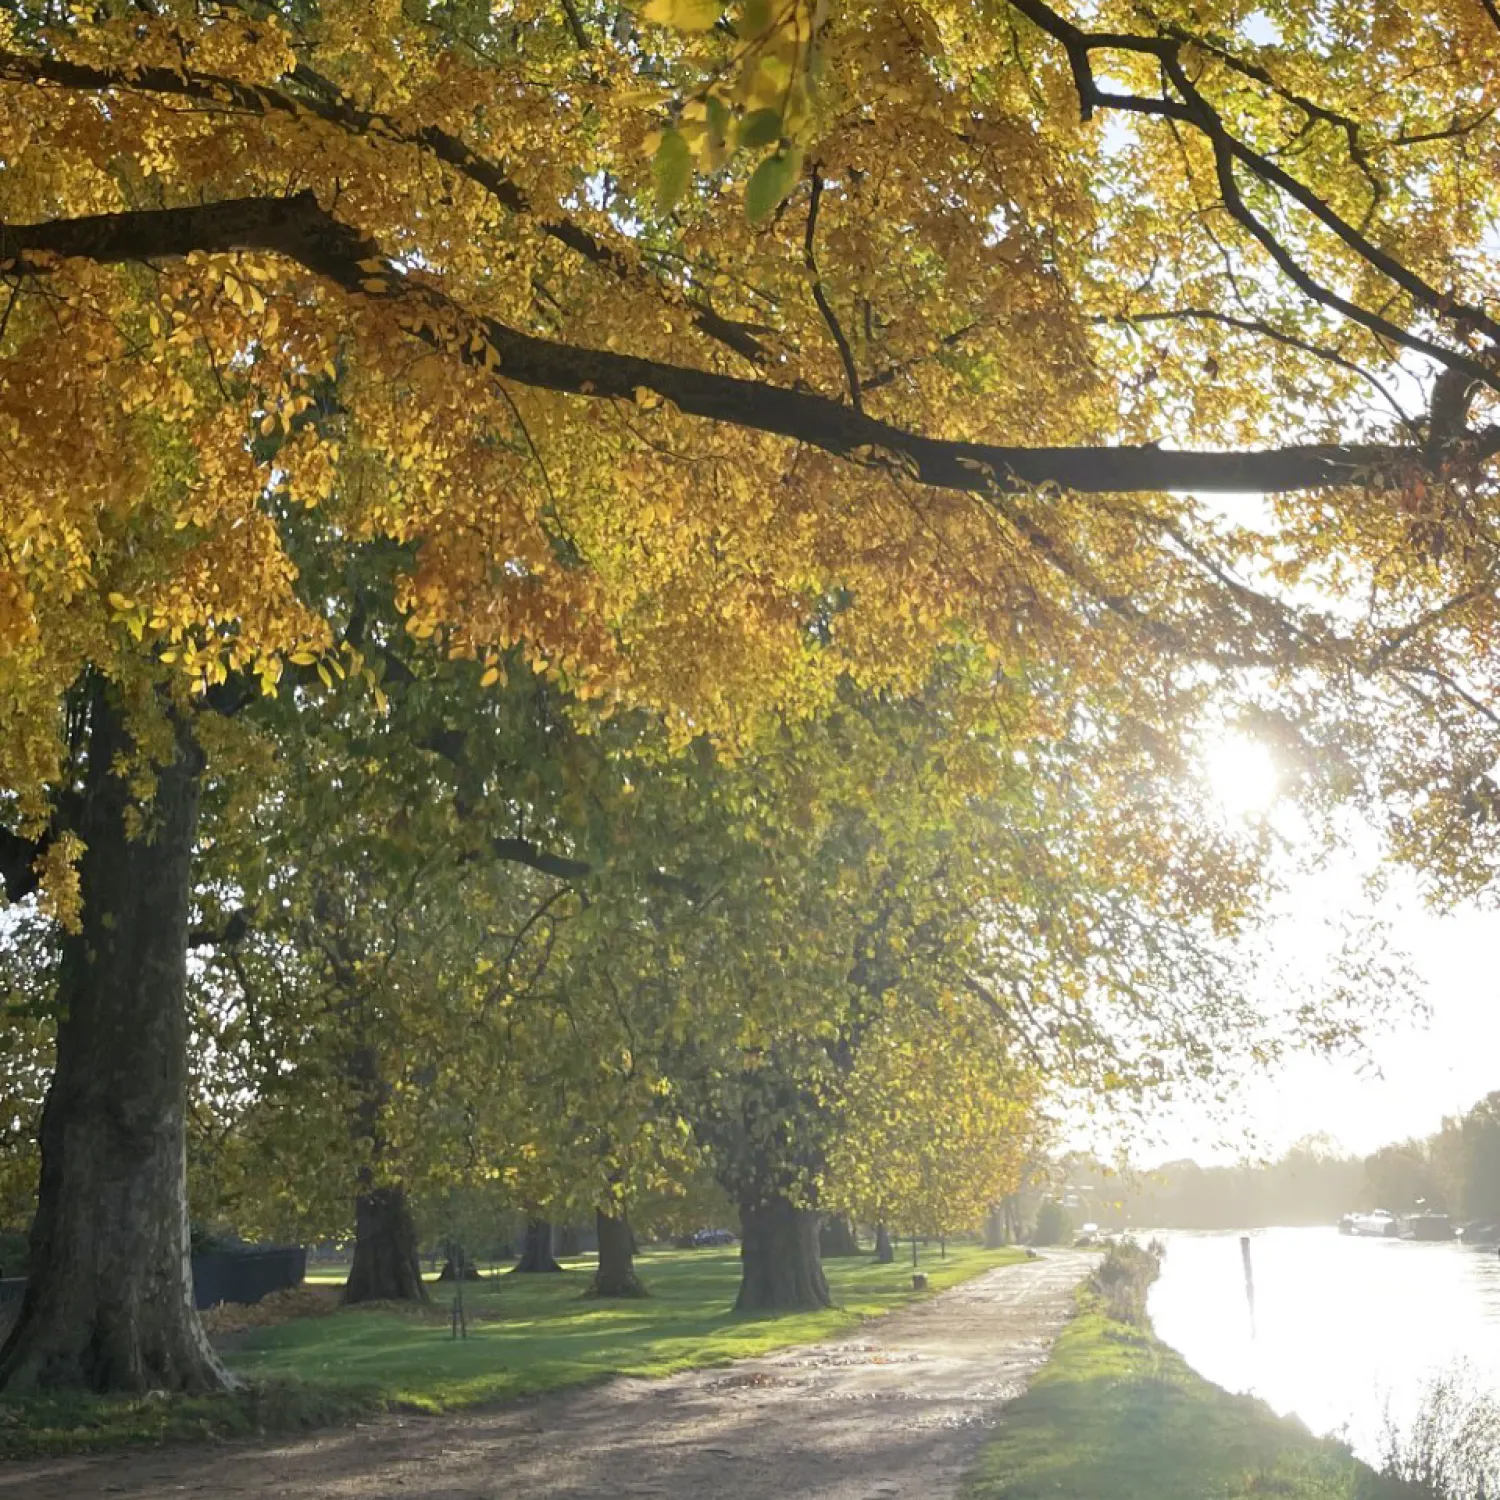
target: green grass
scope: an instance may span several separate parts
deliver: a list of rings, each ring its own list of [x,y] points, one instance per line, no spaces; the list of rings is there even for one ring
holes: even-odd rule
[[[1413,1491],[1358,1462],[1342,1444],[1313,1436],[1296,1420],[1279,1418],[1261,1401],[1228,1393],[1197,1376],[1178,1355],[1141,1328],[1107,1318],[1099,1297],[1085,1293],[1080,1314],[1062,1334],[1046,1367],[1020,1399],[1008,1408],[996,1436],[988,1442],[965,1489],[965,1500],[1250,1500],[1410,1500]]]
[[[226,1357],[248,1390],[222,1397],[131,1400],[0,1401],[0,1458],[141,1442],[290,1430],[336,1422],[391,1406],[437,1411],[507,1399],[619,1375],[656,1376],[759,1354],[836,1334],[914,1300],[909,1261],[880,1266],[863,1256],[824,1263],[837,1308],[817,1313],[766,1317],[736,1316],[731,1310],[739,1279],[738,1251],[647,1251],[636,1263],[653,1296],[640,1301],[600,1302],[582,1298],[592,1263],[575,1261],[563,1275],[503,1276],[465,1288],[471,1329],[467,1340],[451,1339],[447,1313],[452,1289],[435,1286],[432,1313],[381,1307],[344,1310],[238,1336]],[[946,1260],[927,1250],[920,1265],[933,1292],[1020,1257],[1024,1252],[950,1246]]]

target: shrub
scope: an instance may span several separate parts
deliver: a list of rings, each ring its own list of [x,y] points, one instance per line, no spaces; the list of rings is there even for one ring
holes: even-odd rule
[[[1381,1467],[1386,1474],[1412,1485],[1432,1500],[1491,1500],[1500,1495],[1500,1401],[1483,1392],[1469,1372],[1462,1367],[1435,1379],[1426,1387],[1411,1423],[1398,1425],[1388,1410],[1381,1442]]]
[[[1074,1228],[1071,1216],[1062,1204],[1049,1198],[1040,1205],[1031,1239],[1033,1244],[1046,1246],[1070,1243],[1074,1237]]]
[[[1164,1248],[1158,1240],[1144,1247],[1129,1239],[1123,1239],[1111,1245],[1107,1254],[1091,1276],[1090,1285],[1103,1304],[1103,1309],[1109,1317],[1117,1321],[1137,1325],[1146,1324],[1146,1301],[1150,1286],[1158,1276]]]

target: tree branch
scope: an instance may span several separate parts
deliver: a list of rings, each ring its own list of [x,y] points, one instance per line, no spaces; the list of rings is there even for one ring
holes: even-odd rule
[[[810,201],[804,241],[804,262],[812,277],[812,295],[837,347],[844,368],[852,406],[856,412],[862,411],[860,383],[851,347],[827,298],[819,275],[815,252],[815,242],[818,212],[824,186],[820,172],[815,166],[811,173]]]
[[[61,87],[83,92],[116,91],[192,99],[209,104],[226,105],[255,115],[282,114],[295,118],[311,116],[360,138],[392,140],[428,153],[486,191],[509,212],[534,219],[543,234],[621,280],[656,285],[626,256],[569,219],[539,219],[524,192],[494,163],[479,155],[461,138],[436,126],[408,129],[390,117],[359,108],[326,79],[302,63],[289,76],[304,92],[295,94],[265,85],[249,85],[217,75],[145,67],[130,74],[62,60],[0,52],[0,79]],[[694,322],[704,333],[753,364],[766,361],[767,351],[747,329],[708,308],[693,306]]]
[[[1463,321],[1500,343],[1500,324],[1479,306],[1455,302],[1380,247],[1299,180],[1234,135],[1189,78],[1180,60],[1181,42],[1175,37],[1082,31],[1041,0],[1010,0],[1011,4],[1062,45],[1070,64],[1084,119],[1090,118],[1096,107],[1123,110],[1188,124],[1206,138],[1212,147],[1221,194],[1231,216],[1257,240],[1285,274],[1305,295],[1403,346],[1468,374],[1500,392],[1500,374],[1464,351],[1447,348],[1411,332],[1320,284],[1247,206],[1236,182],[1234,166],[1238,161],[1269,186],[1293,199],[1369,266],[1380,272],[1416,302],[1440,317]],[[1099,51],[1122,50],[1155,59],[1181,98],[1122,95],[1100,89],[1093,79],[1092,53]]]
[[[555,854],[522,837],[496,837],[489,842],[488,850],[497,859],[520,864],[560,880],[571,881],[583,879],[592,873],[594,866],[589,862]]]
[[[1257,450],[1202,452],[1167,450],[1154,445],[1118,446],[1017,447],[936,439],[905,430],[817,394],[698,369],[537,338],[487,317],[472,315],[387,260],[376,245],[325,212],[310,191],[290,197],[234,199],[207,205],[101,215],[26,225],[0,223],[0,270],[45,276],[55,264],[51,257],[77,257],[104,264],[199,253],[268,252],[283,256],[359,298],[395,304],[403,327],[428,345],[470,363],[498,367],[499,377],[539,389],[634,403],[640,389],[655,393],[690,415],[804,442],[852,463],[899,473],[933,487],[991,497],[1052,485],[1082,493],[1161,492],[1270,492],[1383,482],[1429,464],[1422,447],[1384,444],[1304,444]],[[1480,463],[1500,452],[1500,427],[1491,426],[1472,437],[1462,456]]]
[[[1403,408],[1388,387],[1371,372],[1330,346],[1318,344],[1278,328],[1260,319],[1240,317],[1211,309],[1185,308],[1098,316],[1093,319],[1094,323],[1130,326],[1143,323],[1169,321],[1207,321],[1255,334],[1300,350],[1344,369],[1362,378],[1383,398],[1403,425],[1417,438],[1421,437],[1421,427]]]

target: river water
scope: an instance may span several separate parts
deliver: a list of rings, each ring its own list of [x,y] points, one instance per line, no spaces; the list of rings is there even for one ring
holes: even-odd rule
[[[1150,1294],[1149,1311],[1156,1331],[1203,1376],[1229,1390],[1258,1395],[1280,1414],[1298,1416],[1313,1432],[1344,1437],[1361,1457],[1378,1461],[1387,1422],[1403,1428],[1433,1378],[1460,1372],[1469,1385],[1500,1398],[1500,1258],[1494,1249],[1345,1237],[1332,1228],[1276,1228],[1250,1232],[1255,1297],[1253,1320],[1247,1301],[1239,1232],[1165,1232],[1159,1236],[1168,1247],[1161,1277]]]

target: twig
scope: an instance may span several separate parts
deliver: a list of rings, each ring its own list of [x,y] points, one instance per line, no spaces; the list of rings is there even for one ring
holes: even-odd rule
[[[824,184],[816,165],[811,171],[811,191],[804,245],[804,261],[812,277],[812,296],[836,344],[845,372],[852,406],[856,412],[863,412],[860,385],[851,347],[825,294],[818,271],[815,252],[815,238],[818,212]]]

